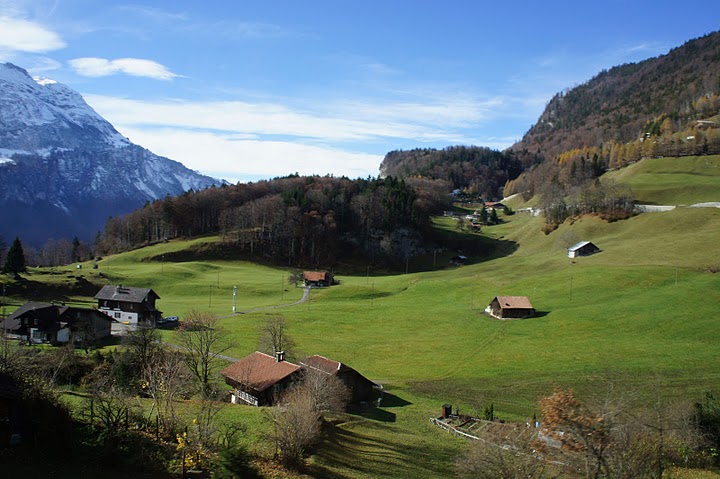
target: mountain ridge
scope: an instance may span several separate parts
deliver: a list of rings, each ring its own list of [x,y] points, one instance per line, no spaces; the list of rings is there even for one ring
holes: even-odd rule
[[[699,98],[720,94],[720,30],[689,41],[672,49],[668,53],[636,63],[629,63],[604,70],[585,83],[557,94],[551,99],[537,121],[519,142],[510,147],[511,151],[543,155],[548,160],[566,151],[616,142],[626,143],[641,137],[646,124],[659,115],[668,115],[674,124],[675,131],[685,128],[700,112],[696,104]]]
[[[0,193],[0,233],[6,237],[19,236],[36,246],[48,239],[77,236],[87,240],[104,227],[107,218],[131,212],[147,202],[193,189],[203,189],[222,182],[189,169],[178,162],[155,154],[131,142],[89,106],[78,92],[53,80],[33,78],[21,67],[8,63],[0,65],[0,182],[5,186]]]

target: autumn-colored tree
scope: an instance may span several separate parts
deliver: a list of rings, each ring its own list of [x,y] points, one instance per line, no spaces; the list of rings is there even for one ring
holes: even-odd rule
[[[608,451],[612,444],[612,436],[611,431],[612,425],[611,418],[593,411],[575,397],[573,390],[558,390],[550,396],[540,401],[544,431],[550,437],[560,442],[564,448],[572,452],[581,453],[585,459],[585,468],[588,478],[600,478],[609,473],[608,457]]]

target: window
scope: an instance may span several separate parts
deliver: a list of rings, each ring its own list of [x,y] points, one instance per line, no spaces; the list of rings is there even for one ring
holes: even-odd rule
[[[120,319],[122,317],[122,313],[120,312],[116,312],[115,311],[114,316],[116,319]]]

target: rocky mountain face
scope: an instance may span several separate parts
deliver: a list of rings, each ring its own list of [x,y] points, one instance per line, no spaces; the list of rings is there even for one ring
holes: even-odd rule
[[[31,244],[40,245],[47,239],[77,236],[82,239],[92,239],[109,217],[129,213],[147,202],[170,195],[178,195],[190,189],[204,189],[221,181],[200,174],[185,167],[180,163],[157,155],[131,142],[116,131],[114,127],[89,107],[80,94],[66,86],[50,80],[32,78],[23,68],[7,63],[0,65],[0,234],[9,241],[16,236]]]

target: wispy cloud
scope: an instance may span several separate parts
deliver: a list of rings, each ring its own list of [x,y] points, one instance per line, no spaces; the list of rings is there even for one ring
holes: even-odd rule
[[[69,61],[70,66],[79,74],[83,76],[94,77],[100,77],[113,75],[121,73],[133,76],[144,77],[160,80],[171,80],[179,76],[161,64],[147,59],[127,58],[123,58],[112,60],[102,58],[90,57],[73,59]]]
[[[119,10],[128,12],[157,21],[167,22],[184,21],[188,19],[188,15],[184,13],[176,12],[158,8],[141,5],[123,5],[115,7]]]
[[[385,152],[406,144],[479,144],[463,133],[484,117],[483,106],[469,102],[465,99],[439,104],[368,102],[326,102],[320,111],[289,106],[282,103],[229,101],[220,102],[158,101],[144,101],[86,94],[87,102],[134,142],[205,173],[233,180],[253,179],[287,174],[292,172],[344,175],[353,177],[375,175]],[[459,124],[468,129],[454,129]],[[498,146],[508,146],[508,143],[498,142]]]
[[[444,104],[348,102],[333,104],[330,100],[322,105],[323,112],[295,108],[276,103],[253,103],[237,101],[205,102],[175,101],[144,101],[93,95],[88,95],[85,99],[102,114],[115,122],[127,125],[182,128],[200,130],[208,130],[290,138],[304,138],[330,142],[360,142],[391,138],[408,139],[420,141],[434,141],[444,136],[459,140],[457,132],[449,133],[450,128],[460,125],[468,127],[482,118],[483,114],[476,105],[459,102]]]
[[[232,182],[241,181],[249,181],[291,174],[297,172],[301,174],[326,174],[343,175],[354,178],[377,174],[383,156],[300,142],[242,139],[214,132],[191,131],[171,128],[143,129],[128,127],[119,127],[120,132],[129,137],[132,141],[145,147],[156,153],[181,162],[186,166],[212,176],[222,178]]]
[[[58,34],[42,25],[38,23],[14,17],[6,16],[0,16],[0,50],[33,53],[43,53],[64,48],[66,44]]]

